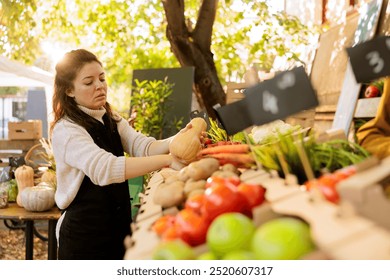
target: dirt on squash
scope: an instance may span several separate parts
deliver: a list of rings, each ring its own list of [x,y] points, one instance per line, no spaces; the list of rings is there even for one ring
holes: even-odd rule
[[[0,221],[0,260],[25,260],[25,242],[26,242],[24,229],[10,229],[6,227],[3,220]],[[47,260],[48,254],[47,252],[48,248],[48,242],[43,240],[34,235],[33,260]],[[45,230],[45,228],[38,225],[36,228],[43,237],[47,237],[47,226]]]

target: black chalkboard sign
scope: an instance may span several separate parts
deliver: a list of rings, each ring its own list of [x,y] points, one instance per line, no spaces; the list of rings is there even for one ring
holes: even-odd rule
[[[232,135],[253,125],[259,125],[271,122],[278,119],[283,119],[291,115],[307,109],[313,108],[318,105],[318,100],[315,92],[303,67],[298,67],[292,70],[280,73],[270,80],[267,80],[245,90],[245,97],[241,100],[216,109],[217,116],[229,135]]]
[[[367,83],[373,80],[381,78],[390,75],[390,36],[380,36],[369,41],[347,49],[348,55],[349,55],[353,71],[357,82],[363,83]]]

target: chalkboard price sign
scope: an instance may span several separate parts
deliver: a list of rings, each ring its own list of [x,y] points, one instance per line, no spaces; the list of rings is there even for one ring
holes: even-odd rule
[[[291,115],[318,105],[317,97],[306,73],[303,67],[298,67],[292,70],[283,72],[277,75],[272,80],[267,80],[245,90],[244,93],[245,97],[241,100],[216,109],[217,116],[229,135],[231,135],[243,130],[253,125],[259,125],[271,122],[278,119],[283,119]]]
[[[367,83],[373,80],[381,78],[390,75],[390,36],[381,36],[364,43],[359,44],[354,47],[348,48],[347,50],[355,77],[357,82],[362,83]]]

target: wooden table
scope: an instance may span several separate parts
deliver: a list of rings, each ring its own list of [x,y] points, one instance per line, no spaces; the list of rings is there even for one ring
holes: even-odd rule
[[[39,220],[44,220],[48,221],[48,259],[50,260],[57,259],[57,244],[55,232],[57,221],[60,218],[61,214],[60,210],[56,207],[44,212],[32,212],[28,211],[14,203],[9,203],[7,208],[0,209],[0,219],[5,220],[18,220],[26,222],[25,235],[26,240],[25,247],[25,260],[33,260],[33,237],[34,221]]]

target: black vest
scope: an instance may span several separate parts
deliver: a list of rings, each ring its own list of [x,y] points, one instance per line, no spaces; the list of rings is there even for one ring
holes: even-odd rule
[[[67,209],[65,217],[61,225],[59,243],[59,259],[123,259],[125,251],[123,243],[125,236],[131,234],[130,228],[131,218],[131,209],[129,189],[127,180],[122,183],[113,184],[105,186],[99,186],[92,183],[89,177],[85,176],[78,192],[75,198]],[[116,124],[110,125],[107,114],[103,117],[104,125],[97,121],[95,126],[88,130],[96,145],[116,156],[123,156],[124,152]]]

